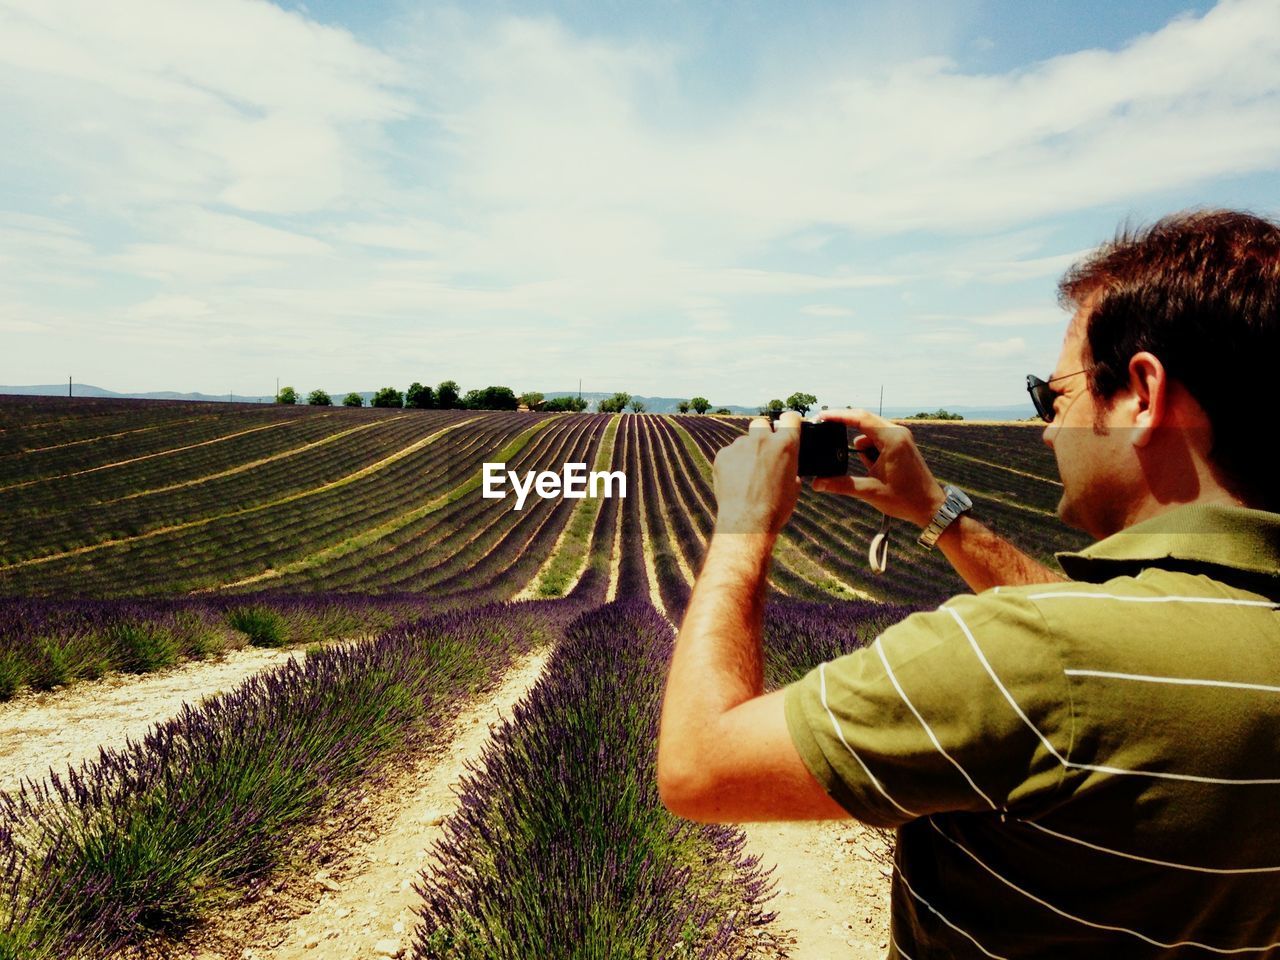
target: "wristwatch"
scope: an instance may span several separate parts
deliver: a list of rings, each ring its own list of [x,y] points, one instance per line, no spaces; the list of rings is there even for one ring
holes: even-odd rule
[[[930,522],[924,529],[916,541],[928,550],[932,548],[943,531],[961,514],[969,510],[973,505],[971,500],[960,488],[947,484],[942,487],[946,498]]]

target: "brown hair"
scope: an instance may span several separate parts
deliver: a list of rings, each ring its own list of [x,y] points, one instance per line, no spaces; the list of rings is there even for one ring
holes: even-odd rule
[[[1174,214],[1145,229],[1122,228],[1116,237],[1069,270],[1059,284],[1060,300],[1068,307],[1091,303],[1086,332],[1090,354],[1089,387],[1095,395],[1108,400],[1128,382],[1128,361],[1137,352],[1148,351],[1159,358],[1171,377],[1181,383],[1205,411],[1213,431],[1211,458],[1228,486],[1251,505],[1273,510],[1280,506],[1280,483],[1265,475],[1258,445],[1273,446],[1271,434],[1256,427],[1260,417],[1271,421],[1280,356],[1280,225],[1252,214],[1232,211],[1205,211]]]

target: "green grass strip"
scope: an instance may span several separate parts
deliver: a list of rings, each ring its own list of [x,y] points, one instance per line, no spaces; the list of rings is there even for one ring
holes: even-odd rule
[[[713,486],[714,476],[711,462],[707,458],[701,449],[688,432],[675,418],[669,418],[679,438],[692,460],[697,466],[702,476],[708,484]]]
[[[603,501],[598,498],[586,498],[576,505],[558,548],[539,576],[534,595],[541,598],[561,597],[577,579],[585,565],[591,538]],[[615,439],[621,415],[614,415],[606,427],[593,467],[593,471],[607,471],[612,464]]]

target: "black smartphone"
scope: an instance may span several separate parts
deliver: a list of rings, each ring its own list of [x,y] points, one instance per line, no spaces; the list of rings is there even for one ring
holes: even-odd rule
[[[849,446],[846,425],[835,421],[801,421],[798,475],[804,477],[824,477],[841,476],[848,473]]]

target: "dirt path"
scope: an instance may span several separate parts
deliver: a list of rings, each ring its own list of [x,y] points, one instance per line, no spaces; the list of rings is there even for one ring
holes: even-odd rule
[[[886,955],[889,927],[889,869],[884,845],[876,833],[854,821],[809,823],[767,823],[742,825],[747,837],[747,852],[760,856],[766,866],[773,864],[777,895],[768,907],[778,913],[775,924],[791,942],[787,955],[794,960],[879,960]]]
[[[26,778],[44,779],[52,767],[59,771],[97,755],[100,747],[122,747],[128,738],[138,739],[152,726],[177,713],[183,704],[232,688],[251,675],[304,653],[302,648],[284,650],[251,648],[231,652],[219,661],[190,663],[142,677],[115,673],[98,681],[78,683],[46,693],[28,693],[0,707],[0,790],[10,790]]]
[[[542,671],[550,651],[541,651],[520,661],[495,691],[464,709],[458,717],[447,754],[421,757],[396,776],[388,789],[377,789],[378,802],[385,805],[360,818],[373,826],[352,837],[352,851],[341,863],[308,875],[309,891],[293,898],[292,916],[254,927],[251,939],[241,932],[249,926],[230,916],[225,929],[213,933],[194,956],[200,960],[337,960],[401,956],[408,952],[417,918],[413,911],[422,899],[412,888],[427,860],[427,850],[440,834],[440,824],[457,803],[453,790],[468,760],[477,759],[493,728],[532,687]]]

